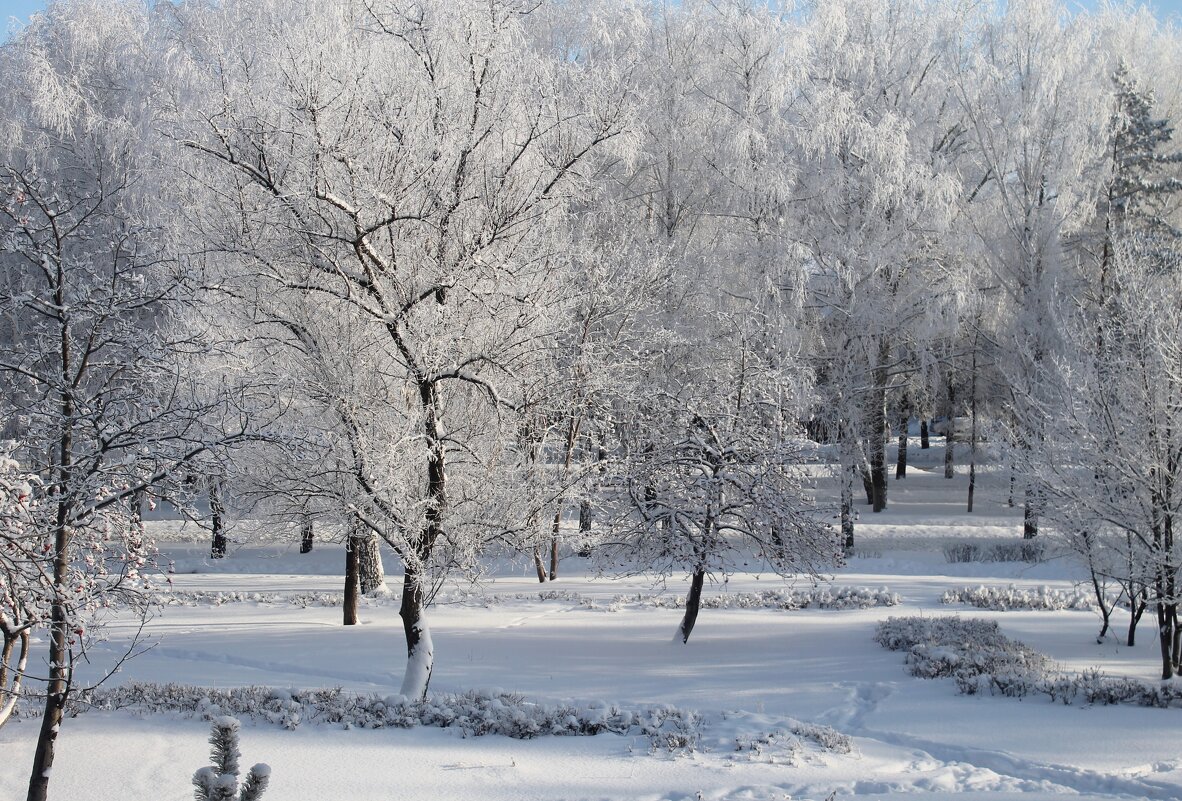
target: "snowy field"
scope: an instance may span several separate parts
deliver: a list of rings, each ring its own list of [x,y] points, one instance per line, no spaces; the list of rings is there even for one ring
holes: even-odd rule
[[[645,579],[600,579],[583,559],[568,557],[558,582],[539,586],[528,564],[503,564],[481,588],[448,586],[429,613],[437,653],[432,695],[493,687],[541,704],[638,709],[657,704],[700,713],[699,739],[692,749],[662,746],[641,733],[517,739],[497,735],[465,737],[459,728],[367,729],[307,720],[292,731],[262,719],[243,718],[243,763],[267,762],[273,769],[268,801],[480,799],[486,801],[541,799],[758,799],[895,798],[920,792],[930,799],[1047,797],[1176,799],[1182,797],[1182,720],[1178,709],[1055,703],[1044,697],[962,696],[951,679],[926,680],[908,675],[903,655],[874,643],[875,624],[889,616],[954,614],[996,620],[1004,633],[1047,655],[1068,673],[1099,666],[1106,672],[1154,681],[1159,662],[1148,614],[1135,649],[1096,640],[1098,615],[1084,610],[994,612],[940,602],[944,591],[973,585],[1075,591],[1077,571],[1068,561],[948,563],[943,545],[958,538],[1019,537],[1020,512],[1006,507],[995,477],[971,517],[963,512],[964,480],[913,469],[906,481],[891,481],[891,508],[860,519],[858,556],[826,579],[835,587],[869,587],[899,594],[900,605],[853,609],[704,608],[688,646],[671,642],[681,612],[665,605],[685,591],[680,576],[661,586]],[[172,682],[203,687],[339,688],[352,693],[389,695],[397,690],[406,658],[395,600],[363,600],[361,626],[342,627],[340,607],[323,604],[329,593],[340,593],[341,547],[318,542],[312,554],[299,555],[295,545],[241,545],[220,563],[208,564],[203,543],[166,543],[161,547],[175,562],[174,603],[157,610],[147,629],[152,649],[127,663],[111,682]],[[190,776],[207,761],[208,723],[199,714],[87,711],[64,723],[50,797],[78,801],[191,798]],[[0,730],[0,799],[23,797],[38,721],[26,715]],[[783,579],[751,572],[707,588],[707,599],[786,588]],[[128,621],[116,619],[85,676],[97,676],[132,636]],[[853,738],[849,754],[791,733],[819,723]]]

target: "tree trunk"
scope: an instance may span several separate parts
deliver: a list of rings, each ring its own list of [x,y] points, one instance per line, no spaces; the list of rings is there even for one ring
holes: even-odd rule
[[[873,505],[874,501],[874,488],[871,476],[871,471],[869,465],[861,460],[857,468],[862,483],[866,498],[866,505]]]
[[[39,731],[27,796],[28,801],[47,801],[48,784],[55,757],[56,741],[64,715],[64,710],[72,684],[72,659],[66,602],[62,595],[68,589],[70,533],[68,504],[61,500],[58,504],[57,522],[55,529],[55,554],[53,566],[53,601],[51,607],[48,681],[41,725]],[[70,457],[64,450],[69,446],[68,441],[63,448],[62,461],[66,468],[62,474],[68,478]],[[68,435],[63,437],[63,442],[71,439]]]
[[[1162,659],[1162,681],[1169,680],[1174,676],[1174,663],[1172,658],[1173,632],[1172,622],[1169,612],[1169,606],[1162,595],[1165,587],[1159,586],[1156,607],[1161,655]],[[1156,584],[1162,585],[1160,572]]]
[[[404,564],[404,583],[399,615],[402,619],[408,659],[400,694],[412,700],[423,700],[426,696],[433,668],[434,651],[431,636],[423,613],[425,601],[425,576],[420,573],[429,564],[435,543],[443,533],[443,525],[448,505],[446,477],[446,446],[442,435],[438,391],[434,381],[425,379],[418,384],[425,414],[424,427],[428,448],[427,465],[427,506],[422,534],[415,546],[415,554]]]
[[[423,585],[417,570],[413,565],[409,564],[405,568],[402,599],[399,612],[403,625],[408,657],[407,666],[400,692],[410,700],[423,700],[426,696],[433,668],[433,643],[423,612],[425,599]]]
[[[693,573],[690,589],[686,597],[684,616],[678,628],[675,640],[683,643],[687,643],[696,621],[700,607],[701,596],[704,582],[705,570],[700,565]]]
[[[1135,635],[1138,624],[1148,606],[1148,591],[1144,586],[1138,588],[1132,579],[1124,587],[1124,591],[1130,602],[1130,619],[1126,641],[1126,645],[1130,647],[1135,646]]]
[[[974,337],[974,345],[971,370],[970,395],[970,439],[969,462],[969,475],[967,499],[967,513],[972,513],[975,493],[977,445],[978,441],[977,390],[977,353],[979,334],[978,328]]]
[[[211,484],[209,491],[209,501],[210,505],[212,530],[211,559],[220,559],[225,557],[227,549],[227,540],[225,534],[225,512],[221,497],[221,488],[219,483],[216,481]]]
[[[351,536],[346,539],[346,560],[344,594],[343,625],[349,626],[358,624],[359,586],[360,558],[358,544],[355,538]]]
[[[27,629],[22,629],[16,633],[12,632],[5,621],[0,616],[0,626],[3,630],[3,651],[0,655],[0,728],[4,725],[14,710],[19,699],[27,665],[30,641],[30,636]],[[13,651],[18,640],[20,644],[20,651],[15,665],[12,664]]]
[[[552,521],[549,549],[550,563],[549,578],[552,582],[557,578],[559,559],[559,535],[563,511],[563,499],[559,497],[554,517]]]
[[[854,537],[855,531],[853,511],[853,468],[842,465],[840,469],[841,497],[841,534],[843,550],[847,556],[852,553],[854,546]]]
[[[74,380],[73,345],[69,323],[62,315],[59,311],[59,351],[62,388],[58,397],[60,418],[63,423],[57,445],[57,463],[53,471],[54,485],[49,489],[56,498],[56,511],[52,573],[52,596],[49,626],[48,673],[44,708],[29,781],[27,801],[47,801],[48,784],[55,757],[55,747],[72,681],[72,664],[67,599],[71,556],[69,552],[72,539],[71,519],[72,505],[68,498],[73,480],[73,460],[75,413],[74,397],[69,388]],[[66,309],[64,262],[60,257],[56,265],[55,303],[60,310]]]
[[[925,418],[920,420],[920,447],[925,450],[930,448],[930,444],[929,425],[928,420]]]
[[[867,426],[870,450],[869,454],[872,491],[872,508],[875,513],[880,512],[887,508],[887,473],[885,439],[887,435],[886,424],[886,392],[888,377],[885,362],[888,352],[884,342],[879,349],[879,364],[874,370],[874,386],[871,393]]]
[[[305,518],[301,525],[301,540],[299,553],[304,554],[308,553],[313,550],[314,538],[314,521],[310,518]]]
[[[898,452],[895,478],[897,480],[906,478],[908,451],[908,433],[910,415],[905,411],[900,418],[900,428],[898,436]]]
[[[380,549],[380,540],[374,532],[366,532],[355,536],[359,564],[358,568],[359,588],[361,595],[367,596],[374,593],[384,593],[388,592]]]
[[[955,390],[951,378],[947,382],[947,415],[945,419],[945,442],[944,465],[944,479],[952,479],[954,475],[954,452],[955,430]]]
[[[1025,501],[1023,535],[1024,539],[1033,539],[1038,535],[1039,521],[1038,512],[1039,508],[1038,503],[1037,492],[1033,486],[1027,486],[1025,493]]]
[[[592,508],[589,500],[584,499],[580,502],[579,517],[579,528],[580,534],[585,535],[589,534],[592,526]]]
[[[533,556],[534,564],[537,576],[540,583],[545,583],[547,579],[547,573],[540,546],[535,546],[533,550]]]

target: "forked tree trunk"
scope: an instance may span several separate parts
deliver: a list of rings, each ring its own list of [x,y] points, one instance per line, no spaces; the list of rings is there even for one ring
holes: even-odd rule
[[[0,618],[0,626],[3,636],[3,650],[0,654],[0,728],[10,718],[20,697],[22,685],[27,666],[30,638],[27,628],[13,633],[4,619]],[[21,647],[15,665],[12,661],[14,649],[18,641]]]
[[[348,626],[358,624],[359,584],[359,569],[360,559],[356,539],[351,536],[346,539],[346,556],[343,611],[343,625]]]
[[[1139,592],[1130,596],[1130,619],[1126,641],[1127,647],[1134,647],[1136,642],[1135,638],[1136,632],[1139,622],[1148,606],[1147,591],[1143,589]]]
[[[299,553],[304,554],[308,553],[313,550],[314,538],[314,523],[311,518],[307,518],[302,521],[301,528],[301,540]]]
[[[687,643],[699,613],[702,591],[704,583],[705,571],[700,565],[693,573],[690,588],[686,596],[685,611],[674,640]]]

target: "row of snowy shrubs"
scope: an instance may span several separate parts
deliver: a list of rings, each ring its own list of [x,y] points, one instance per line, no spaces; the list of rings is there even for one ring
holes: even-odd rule
[[[961,603],[993,611],[1032,610],[1049,611],[1072,610],[1089,611],[1095,607],[1094,598],[1089,594],[1076,591],[1059,590],[1044,586],[1034,590],[1022,590],[1011,585],[1006,587],[986,586],[956,588],[945,592],[940,599],[943,604]]]
[[[1035,540],[1021,540],[1017,541],[981,542],[963,542],[946,544],[943,549],[946,561],[950,563],[991,562],[1017,562],[1038,563],[1045,559],[1044,547],[1042,542]]]
[[[653,705],[631,710],[601,702],[550,705],[531,702],[518,695],[497,690],[472,691],[459,694],[436,694],[421,702],[400,696],[359,695],[338,689],[284,690],[256,686],[230,689],[216,689],[176,684],[133,683],[111,688],[99,688],[81,702],[103,710],[128,709],[145,713],[180,712],[211,720],[224,715],[263,721],[293,729],[303,724],[334,724],[349,728],[411,728],[422,726],[458,729],[465,737],[497,734],[523,740],[541,736],[581,736],[608,733],[648,737],[653,747],[674,750],[695,748],[700,735],[701,718],[698,713],[665,705]]]
[[[708,609],[779,609],[792,611],[813,608],[830,610],[861,609],[896,606],[901,603],[901,597],[885,588],[847,587],[813,587],[805,589],[787,589],[769,590],[755,593],[743,592],[702,596],[701,607]],[[685,596],[616,596],[608,609],[634,605],[662,608],[684,608]]]
[[[1011,697],[1046,695],[1052,700],[1070,704],[1078,700],[1091,704],[1130,704],[1153,707],[1182,706],[1182,686],[1171,684],[1154,684],[1130,678],[1107,676],[1095,668],[1076,675],[1057,671],[1047,658],[1022,643],[1003,636],[995,621],[955,617],[923,618],[891,618],[879,624],[874,639],[885,648],[907,652],[906,662],[911,674],[923,678],[953,677],[961,693],[972,694],[986,692]]]
[[[846,587],[813,587],[804,590],[792,589],[771,590],[757,593],[729,593],[703,597],[701,604],[703,608],[766,608],[797,610],[810,608],[829,609],[862,609],[880,606],[895,606],[901,602],[900,597],[884,588]],[[263,592],[170,590],[154,593],[153,601],[160,605],[217,606],[229,603],[281,604],[302,607],[340,607],[344,601],[342,593],[329,591],[290,593]],[[684,596],[619,595],[605,605],[568,590],[549,590],[529,593],[486,595],[467,593],[437,597],[435,603],[478,603],[486,606],[523,601],[555,601],[579,604],[588,608],[612,611],[631,606],[666,608],[683,608],[685,600]],[[392,594],[368,596],[364,601],[369,605],[398,605],[400,598]]]

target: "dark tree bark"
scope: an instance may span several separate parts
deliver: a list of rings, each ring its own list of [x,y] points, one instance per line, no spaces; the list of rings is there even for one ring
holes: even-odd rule
[[[209,492],[209,500],[211,512],[212,536],[211,552],[210,553],[211,559],[220,559],[225,557],[227,549],[227,540],[225,534],[225,511],[221,496],[221,486],[216,480],[211,485]]]
[[[1147,593],[1143,588],[1140,593],[1136,593],[1130,596],[1130,619],[1126,641],[1127,647],[1134,647],[1136,642],[1135,638],[1136,632],[1139,622],[1148,606]]]
[[[874,502],[874,488],[872,480],[870,467],[867,463],[861,462],[858,467],[858,472],[862,483],[866,498],[866,504],[872,506]]]
[[[869,453],[871,480],[871,505],[874,512],[881,512],[887,508],[887,471],[885,441],[886,435],[886,391],[888,376],[885,361],[888,353],[884,344],[880,347],[879,366],[874,369],[874,387],[871,394],[867,424],[867,430],[869,438]]]
[[[1169,680],[1173,677],[1175,664],[1173,658],[1172,646],[1173,642],[1173,629],[1170,611],[1170,607],[1160,595],[1156,603],[1156,608],[1162,664],[1162,681]]]
[[[844,467],[841,470],[841,534],[843,551],[848,555],[853,552],[855,529],[853,511],[853,480],[852,469]]]
[[[306,518],[301,525],[301,540],[299,552],[302,554],[310,553],[313,549],[314,539],[314,523],[311,518]]]
[[[343,625],[347,626],[356,625],[358,621],[359,589],[359,551],[354,537],[350,536],[346,541],[346,559],[344,593]]]
[[[1037,491],[1032,486],[1028,486],[1025,491],[1023,535],[1024,539],[1033,539],[1038,536],[1039,526],[1039,519]]]
[[[371,532],[357,534],[354,538],[358,556],[358,578],[359,590],[362,595],[367,595],[385,589],[385,577],[378,537]]]
[[[689,591],[686,598],[684,616],[679,626],[677,639],[681,639],[682,644],[687,643],[698,617],[705,574],[705,569],[699,566],[693,574]]]
[[[920,447],[925,450],[930,448],[929,424],[928,419],[925,418],[920,420]]]
[[[971,371],[970,398],[970,439],[969,462],[969,476],[967,498],[967,513],[972,513],[974,501],[976,476],[976,464],[978,437],[977,392],[977,352],[979,344],[979,329],[975,332]]]
[[[908,411],[905,411],[900,415],[898,441],[898,450],[895,479],[897,480],[906,478],[908,454],[908,431],[910,416]]]

